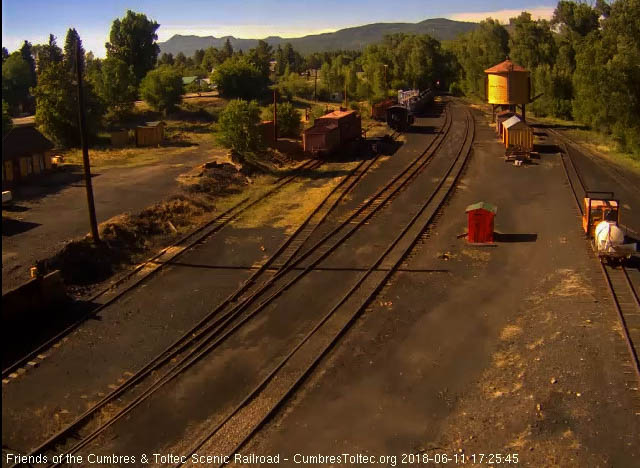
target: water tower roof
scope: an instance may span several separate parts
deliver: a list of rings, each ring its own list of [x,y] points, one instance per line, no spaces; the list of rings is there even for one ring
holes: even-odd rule
[[[506,73],[515,71],[516,72],[528,72],[525,68],[521,66],[516,64],[509,59],[508,59],[492,67],[485,70],[483,72],[492,74],[497,73]]]

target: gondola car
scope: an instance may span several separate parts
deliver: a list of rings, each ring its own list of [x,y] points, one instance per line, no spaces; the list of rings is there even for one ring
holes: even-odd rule
[[[407,108],[401,105],[396,105],[388,108],[386,112],[386,116],[387,124],[393,129],[399,131],[403,131],[409,128],[414,122],[414,118]]]

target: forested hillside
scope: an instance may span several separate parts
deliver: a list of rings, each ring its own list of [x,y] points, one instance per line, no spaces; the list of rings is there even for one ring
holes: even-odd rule
[[[477,27],[476,23],[462,22],[439,18],[425,20],[417,23],[377,23],[342,29],[335,32],[305,36],[298,38],[284,38],[276,36],[272,36],[262,39],[272,47],[289,43],[300,53],[307,54],[318,52],[338,50],[361,50],[368,45],[382,40],[385,35],[401,33],[408,34],[427,34],[439,40],[447,40],[452,39]],[[209,47],[222,48],[227,39],[235,50],[241,50],[246,51],[257,46],[258,39],[244,39],[227,36],[218,38],[211,36],[206,37],[175,35],[168,40],[159,44],[161,53],[169,53],[176,55],[181,52],[190,57],[198,49],[205,49]]]

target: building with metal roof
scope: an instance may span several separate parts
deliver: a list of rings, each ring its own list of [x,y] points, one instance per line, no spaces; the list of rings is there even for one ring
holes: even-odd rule
[[[11,186],[28,177],[43,172],[52,167],[51,162],[51,151],[54,147],[53,143],[48,139],[32,125],[21,125],[13,128],[3,137],[2,144],[2,180],[3,188],[6,186]]]

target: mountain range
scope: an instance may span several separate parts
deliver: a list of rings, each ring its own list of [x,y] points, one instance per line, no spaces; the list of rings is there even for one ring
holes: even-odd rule
[[[316,52],[336,50],[360,50],[370,44],[381,41],[384,35],[397,33],[414,34],[428,34],[439,40],[450,40],[477,27],[477,23],[463,22],[440,18],[426,20],[416,23],[376,23],[342,29],[335,32],[311,35],[295,38],[284,38],[277,36],[272,36],[262,39],[274,47],[288,43],[301,53],[306,54]],[[182,52],[187,56],[191,56],[198,49],[205,49],[209,47],[221,48],[228,38],[234,50],[241,50],[245,51],[256,46],[258,39],[244,39],[231,36],[225,36],[217,38],[212,36],[174,35],[167,41],[158,43],[161,53],[169,53],[175,54]]]

